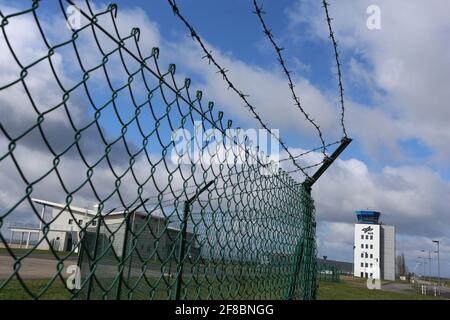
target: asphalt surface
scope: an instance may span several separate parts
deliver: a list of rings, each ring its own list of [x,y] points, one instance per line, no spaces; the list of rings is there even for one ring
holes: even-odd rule
[[[27,257],[20,262],[20,264],[15,264],[15,260],[5,252],[0,252],[0,279],[6,279],[17,269],[22,279],[48,279],[54,276],[61,267],[53,255],[49,254],[40,254],[33,256]],[[381,290],[406,294],[413,294],[418,292],[412,283],[407,283],[392,282],[382,285]],[[117,265],[106,265],[100,264],[96,267],[100,270],[100,276],[114,276],[117,272]],[[61,274],[64,278],[68,276],[65,270],[68,266],[77,264],[78,256],[73,256],[62,262],[63,267]],[[150,265],[146,272],[146,276],[161,277],[161,270],[159,265]],[[416,282],[419,286],[423,284],[428,285],[427,294],[434,295],[434,287],[428,283],[420,280]],[[450,288],[446,287],[441,287],[441,297],[450,298]],[[142,272],[140,268],[133,268],[130,270],[132,275],[138,275]],[[190,272],[186,270],[188,274]]]
[[[0,279],[6,279],[17,269],[22,279],[48,279],[54,276],[61,267],[55,257],[51,254],[46,254],[40,253],[33,256],[27,257],[20,261],[20,264],[15,264],[15,260],[6,252],[0,252]],[[118,270],[117,263],[111,262],[113,263],[98,263],[96,275],[100,277],[116,277]],[[156,264],[149,264],[145,275],[158,278],[161,277],[161,272],[160,265]],[[62,262],[62,267],[61,276],[66,277],[70,275],[65,272],[68,266],[77,264],[78,256],[73,256]],[[139,265],[134,265],[129,271],[132,276],[141,274],[142,271]],[[172,266],[172,273],[175,273],[175,266]],[[190,274],[189,270],[185,270],[186,275]],[[163,276],[169,276],[167,273]]]
[[[58,263],[53,259],[41,257],[37,258],[32,257],[28,257],[22,260],[21,260],[20,264],[15,264],[15,260],[8,255],[2,254],[0,257],[0,279],[4,279],[10,276],[15,270],[19,270],[20,276],[24,279],[47,279],[53,277],[58,271]],[[65,273],[66,268],[70,265],[76,264],[76,258],[70,258],[62,263],[63,265],[63,270],[60,274],[65,277],[69,275]]]
[[[394,292],[398,293],[407,294],[416,294],[417,292],[412,283],[402,283],[394,282],[386,284],[382,285],[381,289],[384,291]]]
[[[434,288],[435,288],[434,284],[430,284],[429,282],[421,280],[417,280],[417,283],[419,286],[424,285],[426,286],[427,295],[434,295]],[[446,299],[450,299],[450,288],[445,286],[442,286],[440,289],[440,296],[446,298]],[[435,289],[438,290],[439,288]]]
[[[424,281],[418,280],[417,283],[419,286],[418,292],[413,283],[406,282],[402,283],[396,282],[387,283],[382,285],[381,290],[405,294],[416,294],[421,292],[420,286],[423,284],[427,286],[427,295],[434,296],[434,285]],[[450,298],[450,288],[446,287],[441,287],[441,297],[446,298]]]

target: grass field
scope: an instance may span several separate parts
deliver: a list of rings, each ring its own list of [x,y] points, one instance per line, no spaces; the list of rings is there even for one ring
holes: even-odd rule
[[[22,286],[18,280],[12,280],[2,289],[0,291],[0,300],[28,300],[32,298],[28,293]],[[70,299],[71,295],[67,290],[63,284],[60,279],[56,279],[54,283],[50,286],[40,298],[46,300],[66,300]],[[25,282],[27,287],[35,294],[39,292],[45,288],[48,283],[48,280],[26,280]]]
[[[54,259],[54,257],[52,253],[48,250],[29,249],[19,248],[13,248],[12,250],[15,255],[19,257],[26,255],[30,256],[28,257],[45,258]],[[62,251],[60,251],[57,253],[59,257],[72,257],[76,258],[79,256],[75,253],[68,252]],[[6,248],[0,247],[0,256],[1,254],[5,255],[9,255],[9,253]]]
[[[321,300],[423,300],[436,299],[435,297],[416,294],[407,294],[377,290],[370,290],[365,287],[361,281],[342,281],[337,283],[327,282],[319,282],[319,288],[318,299]],[[0,291],[0,300],[13,300],[30,299],[30,297],[17,280],[10,282],[7,286]],[[61,281],[58,278],[45,292],[39,299],[58,300],[63,300],[70,299],[71,295],[65,288]],[[38,292],[44,288],[49,283],[45,280],[27,280],[25,284],[34,292]],[[155,293],[154,299],[167,299],[167,294],[162,291]]]
[[[348,281],[342,281],[338,283],[324,282],[319,283],[319,300],[424,300],[437,299],[431,296],[425,296],[418,293],[416,294],[410,294],[400,293],[378,290],[371,290],[362,285],[358,282]]]
[[[284,295],[286,284],[283,280],[285,277],[278,278],[277,287],[270,287],[274,282],[275,277],[270,277],[271,281],[257,281],[239,278],[239,282],[234,278],[230,283],[217,281],[217,275],[203,274],[200,269],[196,278],[192,278],[185,289],[186,296],[193,299],[213,297],[219,299],[241,299],[247,297],[251,297],[259,299],[278,299]],[[436,299],[431,296],[424,296],[413,290],[406,292],[393,292],[381,290],[368,290],[364,280],[357,278],[342,276],[342,282],[329,282],[323,281],[319,282],[318,299],[324,300],[413,300]],[[65,300],[70,299],[72,295],[66,288],[62,280],[58,277],[53,283],[49,284],[49,280],[43,279],[24,279],[27,287],[34,295],[38,294],[40,299],[54,299]],[[147,277],[149,284],[155,290],[149,290],[150,287],[142,280],[135,291],[134,298],[141,299],[169,299],[174,285],[174,279],[165,279],[152,275]],[[13,279],[4,287],[0,291],[0,300],[15,299],[19,300],[32,298],[30,294],[26,291],[17,279]],[[55,259],[46,251],[34,250],[30,257],[44,259]],[[100,299],[103,291],[98,289],[98,286],[94,285],[94,298]],[[26,254],[29,250],[23,249],[14,249],[14,253],[18,256]],[[110,299],[116,296],[114,283],[110,283],[113,289],[108,294]],[[0,247],[0,254],[6,255],[6,249]],[[160,273],[160,266],[154,269],[155,273]],[[133,275],[128,282],[132,285],[134,280]],[[61,253],[61,257],[67,257],[68,253]],[[126,298],[126,289],[122,296]],[[3,282],[0,278],[0,287]],[[113,270],[114,275],[118,270]],[[150,297],[149,292],[154,292]],[[230,278],[226,274],[224,278]],[[74,255],[71,259],[77,258]]]

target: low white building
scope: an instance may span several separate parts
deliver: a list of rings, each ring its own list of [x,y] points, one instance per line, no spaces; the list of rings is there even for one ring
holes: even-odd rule
[[[55,251],[71,251],[80,240],[80,232],[81,228],[96,228],[98,212],[94,210],[72,206],[68,206],[63,203],[56,203],[44,200],[36,199],[31,199],[36,203],[44,206],[42,212],[42,220],[46,208],[52,208],[51,219],[45,224],[40,223],[38,228],[28,227],[24,226],[11,228],[11,243],[15,234],[21,234],[21,246],[25,235],[26,241],[25,247],[28,248],[30,240],[31,234],[38,234],[38,240],[37,249],[45,250],[49,250],[50,244]],[[111,226],[120,226],[124,227],[123,221],[125,217],[123,210],[106,214],[102,212],[104,224]],[[162,215],[152,214],[150,224],[156,233],[166,228],[168,224],[168,219]],[[131,219],[135,226],[143,222],[147,221],[148,214],[144,212],[134,211]],[[120,241],[117,236],[115,242]],[[43,239],[45,233],[47,239]]]
[[[395,280],[395,228],[392,226],[384,225],[379,222],[380,213],[375,211],[356,211],[358,222],[355,226],[354,241],[354,276],[358,277],[389,280]]]
[[[93,248],[98,230],[99,239],[98,250],[102,251],[107,248],[108,254],[118,257],[122,256],[124,247],[145,258],[151,257],[155,260],[175,259],[180,241],[180,221],[176,219],[175,208],[171,212],[175,219],[171,221],[158,210],[149,213],[133,210],[129,219],[128,237],[125,236],[126,230],[125,215],[124,211],[102,212],[102,224],[97,231],[98,210],[69,206],[64,203],[58,203],[37,199],[32,199],[35,203],[43,206],[41,218],[47,222],[37,227],[25,226],[11,227],[11,244],[15,234],[21,234],[21,248],[26,237],[25,248],[29,247],[30,243],[29,239],[32,234],[37,235],[37,242],[36,249],[49,250],[51,246],[54,251],[73,251],[78,252],[80,239],[82,235],[81,230],[85,230],[84,248]],[[189,257],[196,259],[200,254],[198,235],[191,231],[187,231],[186,236],[188,243],[186,250]],[[44,217],[45,208],[51,208],[51,217]]]

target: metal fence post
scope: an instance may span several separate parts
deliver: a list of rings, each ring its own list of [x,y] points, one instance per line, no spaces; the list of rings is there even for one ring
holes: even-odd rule
[[[132,253],[129,260],[129,265],[127,277],[127,282],[129,282],[131,274],[132,265],[133,259],[133,253]],[[135,217],[136,213],[134,211],[133,213],[133,220],[131,226],[132,230],[131,231],[134,236],[135,233]],[[137,243],[137,238],[135,235],[132,240],[132,246],[135,247]]]
[[[315,248],[314,237],[312,237],[313,232],[315,227],[313,219],[313,209],[310,203],[311,199],[311,191],[312,185],[307,182],[302,185],[303,190],[307,194],[308,198],[307,202],[305,201],[303,205],[305,209],[303,228],[304,254],[303,260],[308,259],[310,261],[303,261],[303,266],[309,266],[310,270],[303,270],[302,279],[303,280],[302,287],[303,294],[302,299],[304,300],[315,299],[316,295],[316,274],[317,270],[316,265],[317,264],[315,252]]]
[[[101,224],[102,224],[101,215],[100,213],[98,220],[96,228],[96,236],[95,240],[94,249],[92,256],[92,259],[90,259],[90,264],[89,269],[91,274],[89,279],[87,297],[85,299],[90,300],[91,293],[93,280],[94,276],[94,273],[92,273],[92,269],[93,269],[96,262],[97,251],[99,239]]]
[[[150,199],[148,198],[147,198],[141,202],[138,206],[129,211],[125,218],[125,225],[124,244],[122,248],[122,253],[121,260],[120,264],[121,268],[119,272],[119,281],[117,291],[116,299],[120,301],[122,283],[123,281],[123,271],[125,267],[125,259],[127,248],[128,237],[130,229],[132,226],[130,226],[130,218],[133,214],[133,218],[134,217],[136,212],[140,207],[145,205],[145,203]],[[133,220],[133,224],[134,226],[134,219]],[[130,267],[131,269],[131,264]]]
[[[300,239],[297,244],[296,248],[296,252],[295,265],[294,272],[289,282],[287,291],[285,299],[287,300],[291,300],[294,298],[296,286],[297,285],[298,275],[300,273],[301,265],[302,264],[304,248],[303,243],[303,239]]]
[[[177,274],[174,298],[179,301],[181,294],[182,278],[185,256],[186,237],[187,229],[187,224],[190,211],[191,204],[197,199],[199,195],[208,189],[214,182],[213,180],[208,182],[204,187],[197,191],[195,195],[186,201],[184,203],[183,215],[182,219],[181,230],[181,236],[179,242],[178,254],[177,259]]]
[[[129,225],[129,221],[131,214],[130,212],[125,219],[125,226],[124,243],[122,249],[122,254],[121,258],[119,275],[119,279],[116,298],[118,300],[120,300],[121,296],[121,290],[123,279],[123,271],[125,267],[125,257],[127,253],[127,248],[128,236],[130,227]]]
[[[178,246],[177,265],[177,274],[175,290],[175,300],[179,300],[181,295],[182,277],[184,265],[185,253],[186,240],[187,224],[188,218],[190,211],[190,205],[191,205],[189,201],[185,201],[184,204],[183,216],[181,230],[181,236],[179,240]]]

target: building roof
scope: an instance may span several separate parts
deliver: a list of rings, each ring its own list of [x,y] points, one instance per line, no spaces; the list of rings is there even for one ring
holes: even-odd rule
[[[66,211],[71,211],[75,213],[92,216],[97,216],[97,210],[92,210],[87,208],[83,208],[70,205],[70,206],[64,203],[57,203],[39,199],[32,198],[32,201],[38,204]],[[115,217],[119,216],[124,215],[124,210],[120,211],[115,211],[108,214],[107,217]],[[167,220],[167,218],[161,215],[156,214],[160,211],[155,211],[151,213],[152,218],[158,219]],[[135,214],[142,216],[148,216],[148,212],[136,211]],[[106,212],[102,212],[103,215],[106,215]]]
[[[356,212],[358,222],[362,223],[373,224],[379,224],[379,218],[381,214],[380,212],[376,211],[372,211],[366,210],[368,211],[356,211],[355,214]]]
[[[377,211],[356,211],[354,212],[358,215],[375,215],[373,216],[379,215],[377,216],[381,215],[381,213]]]

